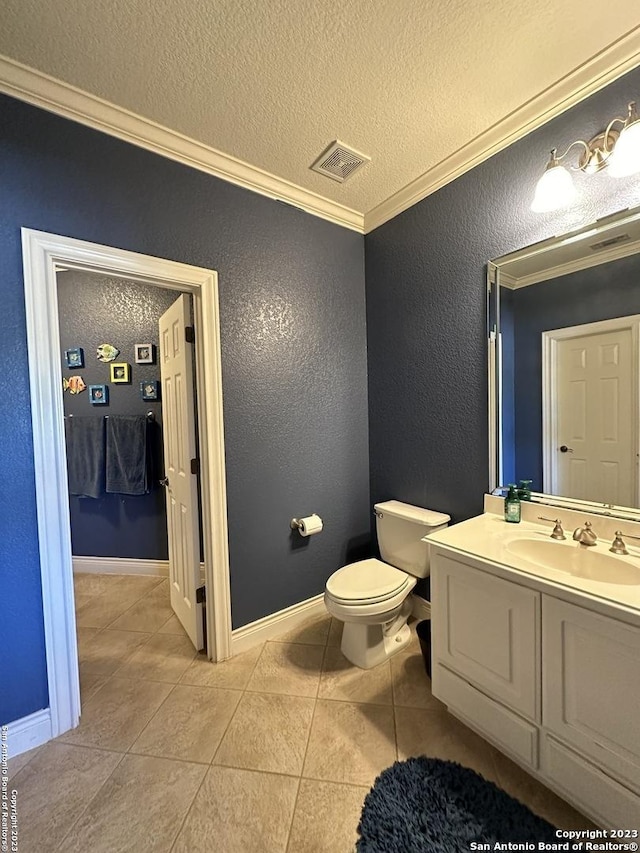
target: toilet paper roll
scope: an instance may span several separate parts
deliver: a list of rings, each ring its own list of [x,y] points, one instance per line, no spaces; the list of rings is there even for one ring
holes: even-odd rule
[[[321,532],[323,528],[323,524],[322,519],[315,513],[310,516],[299,519],[300,525],[299,531],[301,536],[307,537]]]

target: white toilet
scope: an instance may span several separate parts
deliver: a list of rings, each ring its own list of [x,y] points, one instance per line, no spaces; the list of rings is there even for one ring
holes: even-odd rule
[[[350,564],[334,572],[327,581],[324,599],[328,612],[344,623],[341,649],[346,658],[359,667],[369,669],[383,662],[406,646],[410,638],[410,632],[407,622],[412,610],[410,594],[418,579],[429,576],[429,551],[427,543],[420,541],[429,533],[447,526],[451,516],[392,500],[375,505],[377,536],[380,552],[385,562],[372,558]]]

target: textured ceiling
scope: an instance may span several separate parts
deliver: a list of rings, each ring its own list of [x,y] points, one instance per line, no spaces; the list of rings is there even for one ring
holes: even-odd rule
[[[635,0],[608,0],[608,4],[520,0],[386,0],[125,0],[2,0],[0,11],[0,53],[364,214],[371,210],[640,24],[640,4]],[[309,168],[321,151],[336,138],[370,156],[372,161],[343,186],[313,172]]]

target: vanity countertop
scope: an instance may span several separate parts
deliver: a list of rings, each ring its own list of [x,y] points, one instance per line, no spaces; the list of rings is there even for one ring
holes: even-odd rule
[[[552,587],[555,594],[578,603],[588,597],[590,606],[605,612],[615,609],[619,616],[626,612],[628,621],[640,624],[640,549],[626,542],[629,556],[615,555],[608,551],[612,540],[602,537],[594,546],[588,547],[572,540],[572,529],[566,530],[567,540],[558,541],[550,538],[552,524],[524,520],[517,524],[507,523],[501,515],[491,511],[428,535],[422,540],[432,545],[441,545],[462,555],[490,562],[498,574],[543,591]],[[618,582],[609,582],[613,572],[618,576]],[[557,562],[563,569],[553,568],[549,563]],[[535,557],[538,553],[542,555],[542,562]],[[594,530],[597,524],[597,517],[593,519]],[[590,517],[582,514],[581,519]]]

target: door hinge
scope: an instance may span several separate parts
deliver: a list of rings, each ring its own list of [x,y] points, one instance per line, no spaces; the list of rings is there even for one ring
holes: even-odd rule
[[[206,588],[204,585],[196,588],[196,603],[200,604],[206,602]]]
[[[190,462],[190,466],[191,474],[198,475],[200,471],[199,458],[192,458]]]
[[[191,343],[195,343],[195,330],[194,326],[185,326],[185,338],[186,342]]]

